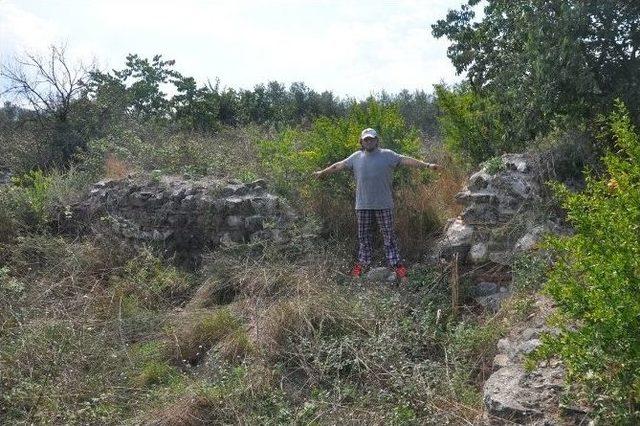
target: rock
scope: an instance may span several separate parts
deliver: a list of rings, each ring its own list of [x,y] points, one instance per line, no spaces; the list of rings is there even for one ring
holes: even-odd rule
[[[467,188],[471,191],[477,191],[485,189],[489,184],[491,177],[486,171],[480,170],[471,176],[468,183]]]
[[[536,226],[518,240],[515,245],[513,250],[520,251],[528,251],[534,248],[536,244],[540,241],[547,230],[545,226]]]
[[[498,286],[496,283],[490,282],[479,282],[474,288],[474,292],[475,296],[487,296],[498,292]]]
[[[485,424],[494,425],[515,424],[545,425],[568,424],[588,424],[587,414],[585,410],[564,410],[560,402],[564,386],[564,369],[559,360],[554,358],[544,363],[540,363],[531,371],[526,370],[523,365],[527,356],[542,344],[539,338],[542,333],[552,331],[545,323],[545,318],[553,312],[552,306],[546,298],[538,297],[535,304],[537,311],[522,323],[514,325],[508,336],[499,340],[497,344],[498,354],[494,357],[493,366],[497,369],[485,382],[483,388],[483,398],[485,406]]]
[[[470,192],[472,191],[464,191],[459,193],[455,195],[456,201],[464,205],[475,203],[488,204],[492,204],[496,202],[497,198],[495,193],[486,191]]]
[[[230,214],[243,215],[252,214],[253,210],[251,200],[247,198],[236,196],[232,196],[225,199],[225,207]]]
[[[518,365],[511,365],[504,367],[493,373],[485,383],[483,399],[486,409],[490,415],[516,423],[530,422],[535,419],[542,417],[542,413],[538,404],[529,397],[529,393],[521,385],[525,378],[526,374],[523,367]]]
[[[524,340],[538,339],[540,336],[542,330],[537,328],[526,328],[520,333],[520,337]]]
[[[510,266],[514,250],[526,250],[534,247],[542,233],[541,227],[538,205],[542,198],[541,185],[539,178],[542,174],[535,170],[536,163],[531,156],[524,154],[505,154],[500,158],[504,167],[497,173],[489,174],[485,168],[473,174],[469,179],[464,189],[456,195],[457,201],[464,206],[459,218],[452,221],[446,229],[445,235],[437,242],[433,258],[447,258],[458,252],[463,261],[478,264],[489,262]]]
[[[221,191],[220,195],[224,197],[235,195],[241,196],[247,194],[249,191],[249,187],[241,183],[239,184],[230,184],[224,187]]]
[[[367,272],[365,276],[366,280],[370,281],[379,282],[385,282],[395,281],[396,278],[395,273],[388,268],[384,267],[376,267],[371,269]]]
[[[254,215],[245,218],[245,227],[249,233],[253,233],[263,229],[264,217],[260,215]]]
[[[490,261],[502,265],[506,266],[510,266],[514,254],[510,251],[499,251],[497,252],[491,252],[488,256]]]
[[[532,352],[542,344],[542,342],[538,339],[531,339],[523,342],[518,345],[517,350],[517,354],[522,355],[526,355]]]
[[[529,171],[529,166],[526,157],[520,154],[502,154],[502,160],[505,165],[508,169],[517,171],[523,173]]]
[[[446,230],[446,234],[443,241],[441,253],[441,257],[448,257],[457,252],[463,260],[470,249],[474,230],[473,226],[465,224],[461,219],[456,219],[450,223]]]
[[[249,184],[250,188],[254,189],[258,188],[267,189],[267,182],[263,179],[258,179],[256,180],[255,180]]]
[[[11,183],[12,172],[10,170],[6,169],[0,169],[0,185],[7,185]]]
[[[461,214],[461,218],[468,224],[485,224],[492,225],[498,222],[499,215],[496,206],[483,204],[472,204],[465,208]]]
[[[226,218],[226,224],[229,228],[234,229],[240,229],[244,228],[245,220],[242,216],[235,215],[231,215]]]
[[[503,354],[498,354],[494,357],[493,364],[493,368],[497,370],[504,367],[508,366],[510,363],[509,357],[507,355]]]
[[[488,259],[488,247],[486,243],[475,243],[471,248],[469,252],[469,258],[472,263],[476,264],[485,263]]]
[[[474,299],[475,301],[486,309],[492,312],[497,312],[500,308],[504,300],[511,296],[509,292],[499,292],[491,295],[476,297]]]

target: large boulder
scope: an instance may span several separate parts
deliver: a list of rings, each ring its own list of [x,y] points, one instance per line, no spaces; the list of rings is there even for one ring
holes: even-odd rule
[[[118,180],[105,180],[97,183],[92,187],[84,200],[72,206],[65,225],[69,232],[86,232],[115,234],[132,242],[153,245],[163,250],[166,255],[176,257],[178,261],[197,262],[202,249],[234,244],[269,240],[278,243],[286,242],[288,229],[297,216],[284,200],[267,192],[265,180],[259,180],[246,184],[239,181],[203,180],[185,180],[172,176],[156,177],[141,175]]]

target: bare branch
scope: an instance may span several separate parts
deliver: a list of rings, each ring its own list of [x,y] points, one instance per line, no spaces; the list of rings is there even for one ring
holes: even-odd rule
[[[0,67],[0,77],[8,81],[7,87],[3,94],[13,93],[24,102],[30,105],[32,109],[43,115],[47,115],[61,121],[66,121],[73,101],[81,92],[87,72],[81,63],[71,66],[66,54],[66,45],[56,46],[52,45],[46,57],[34,53],[26,52],[22,56],[14,58],[11,65],[4,65]]]

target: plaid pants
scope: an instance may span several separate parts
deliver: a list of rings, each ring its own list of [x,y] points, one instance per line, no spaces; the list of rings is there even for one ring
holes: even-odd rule
[[[400,263],[400,259],[394,227],[394,218],[393,209],[386,209],[382,210],[356,210],[358,229],[358,239],[359,243],[358,262],[364,265],[371,263],[372,258],[373,238],[372,233],[373,219],[375,218],[383,235],[385,253],[390,266],[395,266]]]

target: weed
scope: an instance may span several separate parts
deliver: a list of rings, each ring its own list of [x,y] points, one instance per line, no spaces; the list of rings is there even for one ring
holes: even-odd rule
[[[491,158],[483,163],[483,168],[488,174],[493,175],[499,172],[506,170],[506,166],[500,156],[496,156]]]

